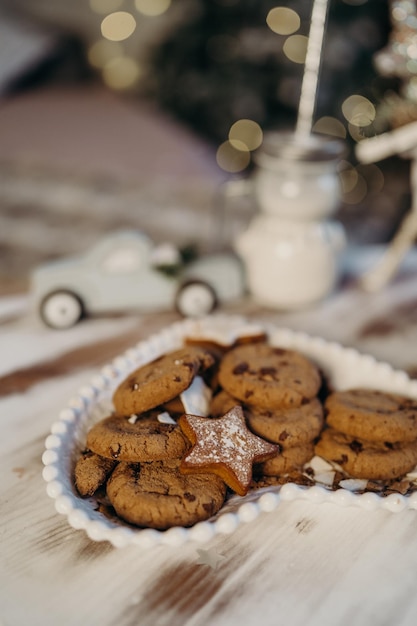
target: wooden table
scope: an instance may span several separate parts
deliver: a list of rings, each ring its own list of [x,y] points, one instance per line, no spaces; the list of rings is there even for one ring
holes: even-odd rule
[[[0,626],[113,625],[123,626],[256,624],[271,625],[415,625],[417,620],[417,597],[415,593],[417,566],[417,511],[407,510],[399,513],[299,500],[282,502],[273,512],[261,514],[255,521],[240,526],[232,535],[214,537],[206,544],[187,544],[179,549],[163,545],[144,550],[133,547],[117,549],[106,542],[94,542],[82,531],[75,530],[55,510],[46,493],[41,461],[46,435],[70,396],[95,374],[100,367],[129,346],[177,319],[175,313],[92,319],[66,332],[52,331],[42,326],[36,315],[27,308],[27,296],[3,296],[0,301],[0,381],[1,429]],[[355,347],[416,375],[417,371],[417,255],[410,254],[394,282],[381,293],[370,295],[358,290],[352,278],[370,259],[362,254],[353,257],[350,274],[336,293],[315,308],[290,314],[264,310],[249,300],[234,304],[228,311],[244,313],[250,319],[267,320]]]

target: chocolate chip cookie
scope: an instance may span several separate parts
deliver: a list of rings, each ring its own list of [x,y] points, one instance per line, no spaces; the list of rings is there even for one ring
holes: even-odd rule
[[[167,402],[178,396],[189,387],[197,373],[206,369],[213,365],[215,360],[210,351],[197,347],[189,346],[166,354],[151,362],[135,370],[122,381],[113,394],[113,402],[116,414],[124,416],[134,414],[140,414]]]
[[[174,526],[188,526],[207,519],[216,513],[224,503],[226,492],[226,484],[215,474],[202,474],[184,475],[179,470],[179,461],[169,461],[138,464],[120,463],[113,472],[107,484],[107,495],[118,516],[134,525],[162,530]]]
[[[134,415],[129,418],[116,415],[112,415],[95,424],[87,434],[86,447],[100,456],[120,461],[143,462],[173,458],[180,458],[188,448],[187,441],[176,423],[161,423],[158,419],[158,411],[150,411],[139,416]]]
[[[253,409],[255,408],[244,409],[246,420],[249,427],[253,432],[269,441],[279,444],[285,448],[304,445],[310,442],[318,436],[323,426],[324,416],[323,406],[318,398],[313,398],[300,406],[295,408],[270,410],[266,409]]]
[[[371,389],[359,388],[345,391],[339,391],[329,395],[325,402],[326,417],[327,423],[332,427],[350,436],[377,442],[398,442],[413,441],[417,439],[417,401],[400,395]]]
[[[318,368],[306,357],[298,352],[278,347],[271,346],[265,343],[257,343],[238,346],[227,353],[220,364],[219,373],[219,381],[222,387],[233,396],[247,404],[269,409],[288,407],[297,407],[316,396],[321,386],[321,378]]]
[[[307,442],[305,444],[288,448],[282,448],[280,452],[276,456],[261,463],[257,468],[257,474],[261,473],[266,476],[279,476],[300,468],[314,456],[314,442]]]
[[[116,465],[117,461],[96,454],[89,450],[85,450],[81,454],[76,464],[74,472],[75,484],[79,494],[83,497],[92,496],[106,482],[107,478]]]
[[[376,480],[388,480],[402,476],[413,469],[417,463],[417,441],[400,443],[382,442],[373,442],[353,437],[331,428],[323,431],[318,442],[315,447],[315,453],[325,459],[338,465],[349,475],[356,478],[364,478]]]

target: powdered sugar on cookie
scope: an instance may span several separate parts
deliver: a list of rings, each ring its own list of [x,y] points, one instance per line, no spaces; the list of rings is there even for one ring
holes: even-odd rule
[[[253,463],[262,461],[273,456],[278,453],[279,447],[266,441],[250,432],[246,426],[244,415],[241,406],[235,406],[221,418],[209,419],[194,415],[186,414],[180,418],[180,426],[193,445],[191,452],[185,457],[181,465],[181,470],[188,472],[199,472],[204,471],[216,473],[235,491],[240,495],[246,495],[252,478],[252,469]]]

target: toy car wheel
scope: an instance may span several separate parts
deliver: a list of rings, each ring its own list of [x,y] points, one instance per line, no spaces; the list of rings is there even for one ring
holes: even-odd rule
[[[181,315],[191,317],[198,317],[209,313],[214,310],[217,304],[217,300],[216,295],[212,287],[207,283],[200,281],[193,281],[183,285],[178,292],[176,299],[176,307]]]
[[[83,314],[83,306],[81,300],[74,293],[66,291],[57,291],[45,297],[41,304],[40,313],[43,321],[49,326],[56,329],[65,329],[74,326],[81,318]]]

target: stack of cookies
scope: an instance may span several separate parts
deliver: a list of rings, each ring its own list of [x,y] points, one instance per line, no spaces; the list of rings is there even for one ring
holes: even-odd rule
[[[380,482],[386,485],[414,469],[417,464],[417,401],[401,396],[369,389],[355,389],[327,394],[323,404],[319,396],[323,394],[322,376],[316,364],[298,351],[269,345],[266,337],[259,333],[234,340],[229,344],[186,338],[184,346],[136,369],[119,384],[113,395],[114,412],[95,424],[87,434],[86,447],[75,464],[75,486],[82,497],[94,496],[120,518],[132,525],[162,530],[174,526],[189,526],[214,516],[224,504],[228,491],[244,496],[249,489],[294,480],[300,484],[314,484],[314,476],[305,471],[305,465],[316,455],[334,465],[341,476]]]
[[[317,455],[339,466],[351,477],[375,480],[391,480],[402,476],[414,469],[417,463],[417,402],[404,396],[375,390],[359,388],[331,393],[325,401],[326,425],[315,447],[315,451]]]
[[[238,345],[227,352],[223,357],[219,367],[218,380],[220,388],[214,397],[211,406],[211,415],[216,416],[221,415],[238,403],[242,406],[248,427],[252,432],[268,441],[278,445],[277,453],[271,458],[257,465],[256,470],[257,476],[281,476],[300,469],[314,454],[314,441],[321,431],[323,423],[323,408],[318,396],[322,381],[320,373],[316,365],[303,355],[295,351],[272,346],[265,342]]]
[[[163,529],[173,526],[188,526],[212,516],[222,507],[226,496],[226,485],[220,477],[213,473],[184,474],[179,471],[181,460],[190,448],[190,443],[172,417],[177,406],[180,414],[184,411],[178,396],[190,386],[196,376],[210,369],[214,363],[214,358],[210,351],[195,347],[187,347],[168,354],[136,370],[125,379],[116,390],[113,397],[115,413],[95,424],[87,434],[86,449],[76,463],[75,472],[75,482],[78,492],[84,497],[92,495],[105,486],[106,495],[117,515],[124,520],[135,525]],[[166,412],[169,404],[170,413]]]
[[[184,406],[190,404],[196,390],[209,390],[205,382],[215,384],[221,350],[194,345],[173,351],[135,370],[117,388],[113,396],[114,413],[95,424],[87,434],[86,448],[75,465],[75,485],[80,495],[86,497],[94,495],[101,489],[105,489],[105,495],[118,517],[136,526],[164,529],[174,526],[189,526],[213,516],[224,504],[228,487],[240,495],[245,495],[251,485],[253,464],[269,459],[277,453],[278,447],[251,432],[248,428],[241,408],[235,401],[235,406],[219,419],[187,413]],[[204,406],[195,399],[194,406]]]

